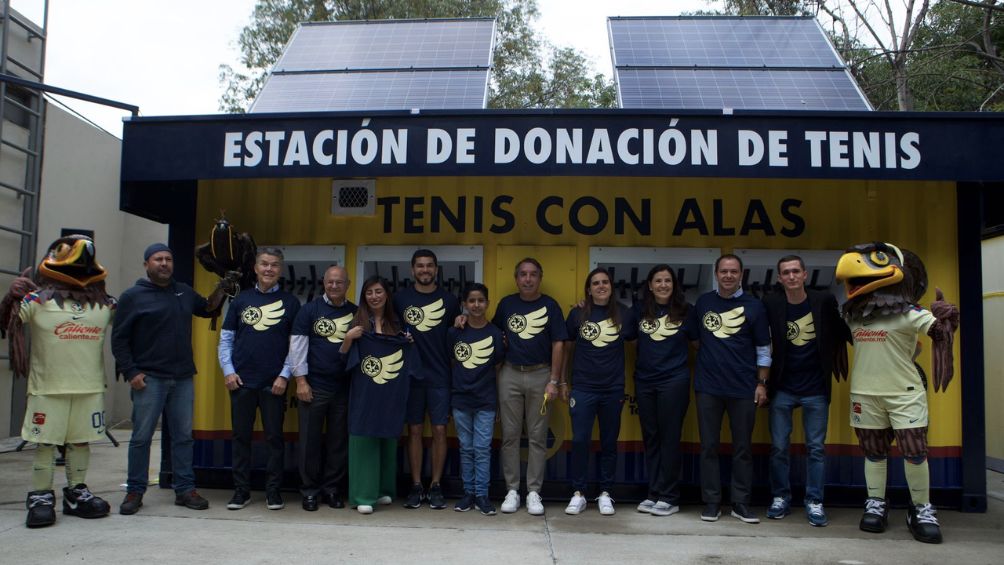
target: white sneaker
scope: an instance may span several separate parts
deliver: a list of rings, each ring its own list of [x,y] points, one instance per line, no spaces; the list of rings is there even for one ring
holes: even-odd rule
[[[650,512],[652,516],[668,516],[676,513],[680,510],[679,506],[670,504],[670,503],[663,501],[658,501],[652,508]]]
[[[376,500],[376,504],[381,505],[390,505],[392,502],[392,497],[390,496],[385,495],[380,497]]]
[[[576,490],[565,510],[565,513],[571,515],[577,515],[586,509],[587,504],[586,500],[579,491]]]
[[[597,503],[601,514],[607,516],[615,515],[614,503],[608,492],[603,491],[597,499]]]
[[[372,514],[374,510],[372,506],[370,505],[358,505],[357,507],[357,511],[361,514]]]
[[[527,510],[530,515],[538,516],[544,514],[544,507],[540,495],[534,491],[530,491],[526,498],[526,504]]]
[[[650,513],[652,509],[655,505],[656,501],[649,499],[644,499],[637,507],[637,511],[641,513]]]
[[[517,511],[520,506],[520,496],[516,490],[509,490],[501,506],[501,511],[504,513],[513,513]]]

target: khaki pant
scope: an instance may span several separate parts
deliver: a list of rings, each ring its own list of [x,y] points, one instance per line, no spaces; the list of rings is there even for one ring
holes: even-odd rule
[[[540,492],[545,472],[548,417],[539,413],[544,400],[545,387],[550,379],[550,367],[545,367],[529,372],[520,372],[505,364],[498,375],[498,396],[502,435],[501,458],[504,477],[508,490],[519,490],[520,480],[520,444],[525,422],[528,441],[528,456],[526,478],[528,491]]]

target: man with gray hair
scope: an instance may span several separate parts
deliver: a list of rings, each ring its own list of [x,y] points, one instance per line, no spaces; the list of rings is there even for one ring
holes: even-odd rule
[[[243,509],[250,502],[251,440],[256,413],[260,411],[268,450],[266,490],[266,505],[271,511],[285,507],[280,492],[283,470],[283,421],[287,383],[292,371],[288,357],[289,343],[293,322],[300,307],[299,301],[292,295],[280,289],[278,282],[283,263],[283,251],[272,247],[264,247],[257,250],[254,269],[257,279],[255,287],[243,291],[231,302],[222,329],[218,350],[219,361],[225,378],[225,385],[230,394],[233,437],[232,441],[234,494],[226,507],[231,510]]]

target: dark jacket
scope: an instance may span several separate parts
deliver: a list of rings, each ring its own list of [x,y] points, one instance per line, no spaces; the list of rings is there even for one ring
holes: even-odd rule
[[[829,292],[806,289],[814,323],[823,378],[825,382],[826,395],[828,400],[831,393],[835,355],[842,350],[841,342],[851,343],[850,330],[840,315],[835,297]],[[786,294],[782,289],[766,295],[763,300],[768,313],[772,345],[772,364],[770,369],[769,394],[772,398],[785,378],[785,365],[787,343]]]
[[[211,312],[206,312],[207,300],[186,284],[174,280],[166,287],[160,287],[144,277],[120,296],[115,317],[112,338],[112,351],[116,361],[116,374],[122,374],[127,382],[140,373],[159,378],[184,378],[193,376],[196,372],[192,347],[192,316],[211,317]]]

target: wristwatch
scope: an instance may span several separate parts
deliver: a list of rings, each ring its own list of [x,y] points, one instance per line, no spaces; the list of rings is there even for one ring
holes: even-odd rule
[[[766,379],[758,379],[758,384],[763,386],[766,387],[768,386],[768,380]]]

